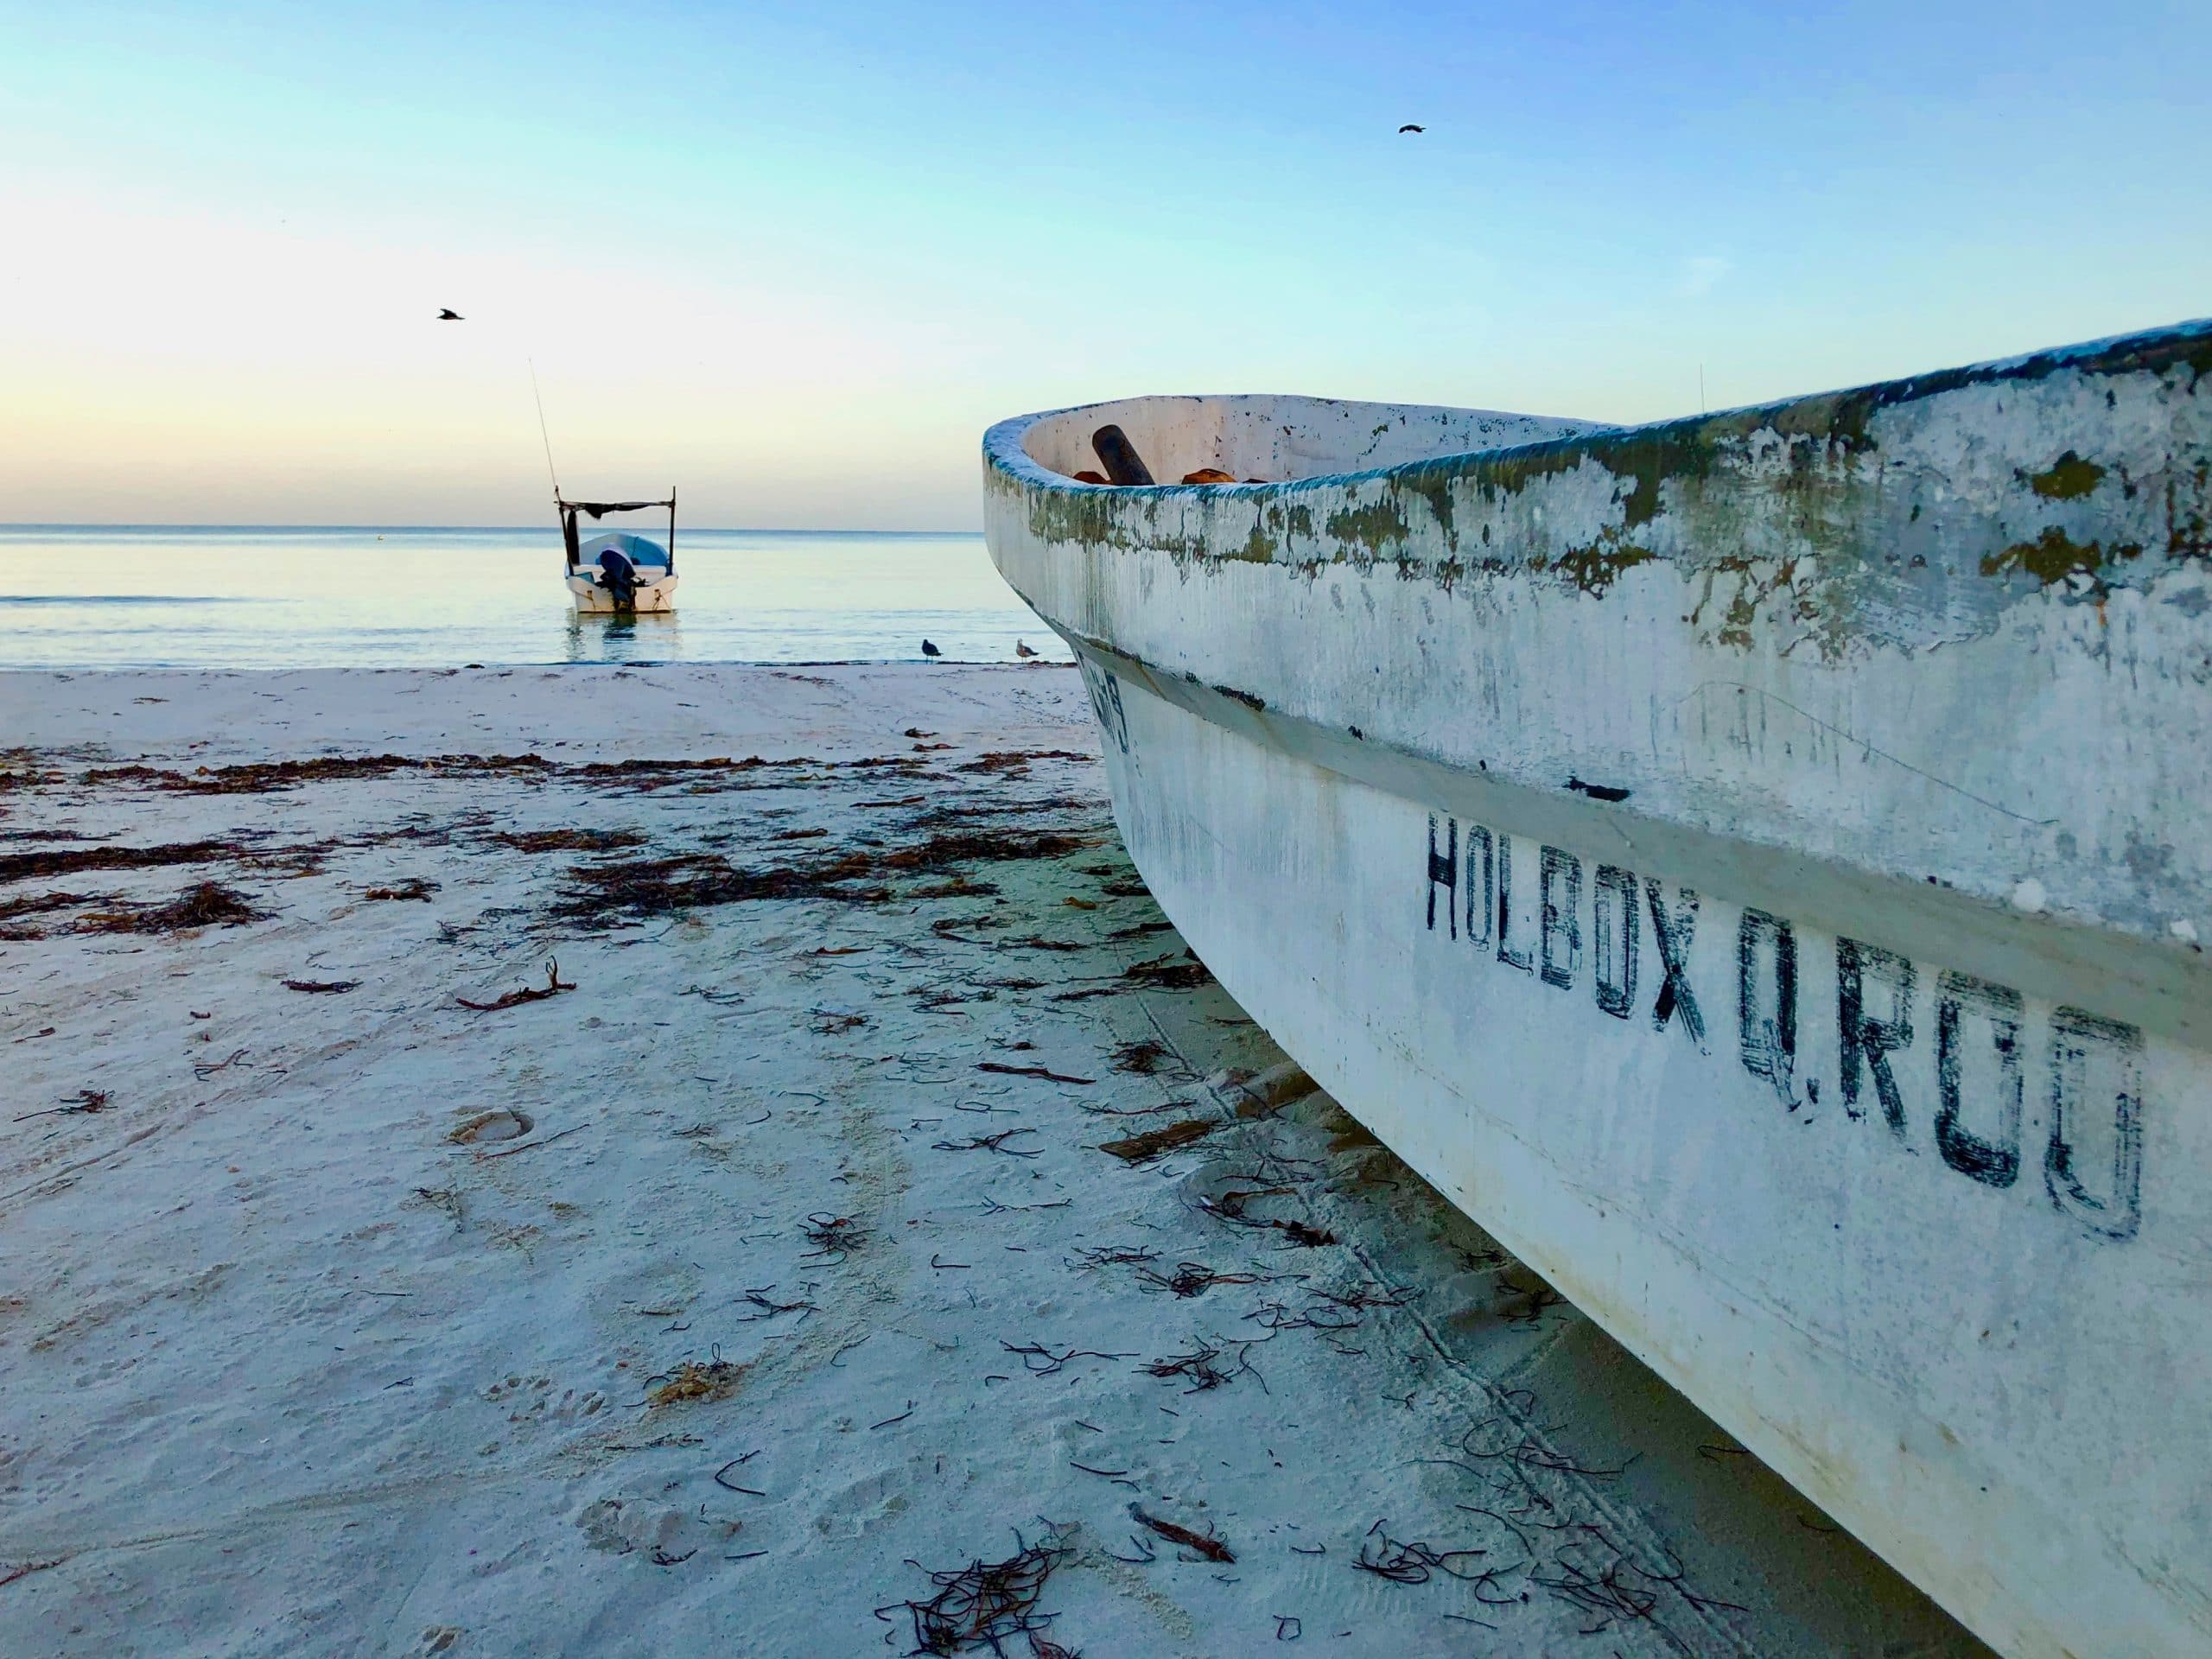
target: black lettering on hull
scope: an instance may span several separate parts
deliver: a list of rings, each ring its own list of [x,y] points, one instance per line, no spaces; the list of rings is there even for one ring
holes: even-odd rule
[[[1120,753],[1126,754],[1130,751],[1126,715],[1116,673],[1098,666],[1087,658],[1081,658],[1080,669],[1095,713],[1106,736],[1115,742]]]
[[[1512,837],[1503,834],[1497,837],[1497,960],[1523,973],[1534,973],[1534,958],[1526,949],[1516,952],[1512,945]]]
[[[1643,936],[1647,918],[1659,975],[1648,1007],[1656,1033],[1677,1025],[1701,1055],[1708,1051],[1705,1018],[1691,981],[1697,943],[1700,895],[1679,887],[1670,903],[1660,880],[1610,863],[1594,866],[1586,923],[1584,864],[1566,849],[1523,842],[1523,893],[1513,894],[1513,838],[1488,827],[1429,814],[1424,870],[1425,929],[1470,945],[1470,960],[1494,959],[1557,990],[1573,988],[1589,942],[1593,1001],[1605,1016],[1633,1020],[1646,974]],[[1912,1147],[1913,1121],[1932,1071],[1935,1108],[1928,1126],[1942,1166],[1994,1192],[2018,1188],[2030,1145],[2044,1137],[2044,1121],[2030,1122],[2024,1073],[2029,1010],[2019,991],[1952,970],[1935,976],[1935,1042],[1915,1048],[1919,968],[1900,953],[1840,936],[1834,940],[1838,1047],[1834,1060],[1848,1118],[1863,1122],[1878,1102],[1880,1120],[1899,1145]],[[2045,1191],[2054,1208],[2099,1238],[2126,1241],[2141,1231],[2145,1116],[2141,1032],[2072,1007],[2058,1007],[2050,1017],[2048,1138],[2043,1154]],[[1821,1103],[1820,1079],[1801,1046],[1801,942],[1796,924],[1777,914],[1745,906],[1736,926],[1738,1056],[1746,1073],[1764,1081],[1790,1113]],[[1531,885],[1524,864],[1531,846],[1538,865]]]
[[[1795,930],[1789,923],[1764,912],[1746,908],[1738,927],[1738,1016],[1740,1055],[1747,1071],[1769,1081],[1785,1106],[1794,1112],[1801,1103],[1796,1092],[1797,952]]]
[[[2115,1240],[2133,1237],[2139,1228],[2142,1122],[2139,1030],[2063,1007],[2053,1016],[2050,1050],[2051,1127],[2045,1162],[2046,1187],[2057,1207],[2097,1233]]]
[[[1580,904],[1583,870],[1579,860],[1560,849],[1547,845],[1540,852],[1540,978],[1557,988],[1571,988],[1581,959]]]
[[[1837,942],[1841,1090],[1847,1110],[1854,1119],[1866,1116],[1860,1103],[1864,1073],[1871,1074],[1886,1123],[1902,1139],[1906,1123],[1902,1096],[1889,1056],[1910,1046],[1914,1034],[1910,1019],[1916,976],[1912,963],[1897,953],[1840,937]],[[1869,1012],[1867,989],[1870,981],[1879,993],[1878,1012]]]
[[[1446,835],[1444,849],[1440,852],[1438,842],[1438,818],[1432,813],[1428,818],[1427,886],[1426,926],[1431,932],[1436,928],[1438,889],[1443,889],[1447,930],[1452,937],[1457,938],[1458,825],[1455,819],[1446,819]]]
[[[1595,1002],[1608,1015],[1624,1020],[1631,1017],[1637,992],[1639,920],[1637,882],[1634,873],[1612,866],[1600,866],[1596,873],[1593,902],[1593,961]]]
[[[1653,1007],[1654,1030],[1664,1031],[1671,1017],[1679,1019],[1684,1030],[1700,1052],[1707,1052],[1703,1018],[1687,977],[1686,963],[1694,942],[1699,905],[1697,894],[1688,889],[1678,889],[1679,903],[1670,912],[1662,898],[1661,884],[1656,879],[1646,878],[1645,890],[1663,978]]]
[[[1488,947],[1492,941],[1491,921],[1497,876],[1494,837],[1488,827],[1470,824],[1466,831],[1465,905],[1465,927],[1469,942],[1478,947]]]
[[[1938,979],[1937,1037],[1938,1109],[1935,1122],[1936,1144],[1946,1165],[1994,1188],[2011,1187],[2019,1173],[2023,1084],[2018,1041],[2023,1003],[2018,992],[1962,974],[1946,971]],[[1997,1119],[1994,1135],[1987,1136],[1963,1127],[1961,1073],[1967,1062],[1970,1020],[1986,1027],[1997,1074],[1989,1086],[1974,1090],[1977,1099],[1993,1099]]]

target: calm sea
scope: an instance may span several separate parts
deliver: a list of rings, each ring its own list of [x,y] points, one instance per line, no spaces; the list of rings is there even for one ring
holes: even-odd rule
[[[926,637],[951,661],[1012,661],[1019,640],[1052,660],[1068,661],[1066,649],[995,574],[979,535],[678,530],[677,612],[627,620],[577,617],[568,602],[558,533],[551,529],[431,529],[0,526],[0,668],[446,666],[473,663],[904,660],[918,658]]]

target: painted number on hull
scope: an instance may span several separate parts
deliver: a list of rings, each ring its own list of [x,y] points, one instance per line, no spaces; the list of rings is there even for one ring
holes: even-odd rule
[[[1704,912],[1698,893],[1611,863],[1586,869],[1578,855],[1433,813],[1428,821],[1423,906],[1425,929],[1563,995],[1586,996],[1594,1011],[1708,1053],[1731,1046],[1710,1031],[1733,1015],[1735,1060],[1792,1115],[1818,1105],[1827,1084],[1850,1119],[1877,1124],[1901,1146],[1924,1134],[1947,1168],[1994,1189],[2013,1188],[2037,1160],[2049,1202],[2096,1236],[2130,1239],[2139,1228],[2143,1121],[2139,1030],[2064,1006],[2050,1011],[2031,1046],[2028,1004],[2017,989],[1953,971],[1927,974],[1911,960],[1868,943],[1838,936],[1826,950],[1785,918],[1746,907],[1735,915],[1732,982],[1713,982],[1712,954],[1695,955]],[[1822,986],[1834,984],[1834,1025],[1815,1035],[1802,990],[1817,964]],[[2028,1145],[2029,1074],[2036,1071],[2039,1147]]]

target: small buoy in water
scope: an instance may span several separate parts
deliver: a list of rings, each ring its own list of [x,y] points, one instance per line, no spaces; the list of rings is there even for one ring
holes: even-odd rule
[[[1017,658],[1025,659],[1037,658],[1039,653],[1027,645],[1026,643],[1018,639],[1016,644],[1015,652]]]
[[[921,643],[921,652],[924,657],[932,658],[940,657],[942,653],[938,646],[929,639],[925,639]]]

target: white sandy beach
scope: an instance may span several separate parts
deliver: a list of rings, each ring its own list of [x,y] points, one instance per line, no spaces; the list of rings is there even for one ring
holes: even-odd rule
[[[0,762],[0,1655],[854,1655],[921,1651],[1222,1656],[1315,1648],[1344,1655],[1976,1655],[1979,1646],[1441,1202],[1310,1084],[1186,956],[1120,850],[1079,679],[1067,668],[695,668],[0,675],[10,752]],[[557,959],[557,994],[476,1010],[545,979]]]

